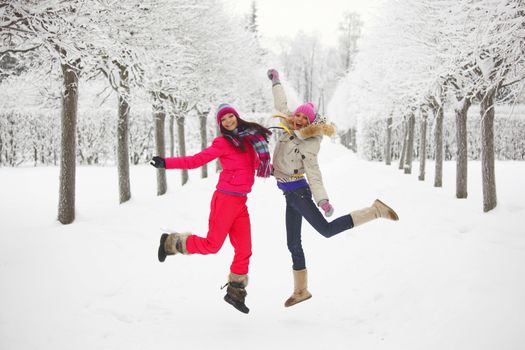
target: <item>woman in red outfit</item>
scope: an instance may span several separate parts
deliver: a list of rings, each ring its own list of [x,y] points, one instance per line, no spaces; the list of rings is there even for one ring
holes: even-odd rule
[[[163,262],[167,255],[182,254],[215,254],[220,250],[228,234],[235,252],[229,275],[227,293],[224,298],[229,303],[242,312],[248,313],[249,309],[245,305],[249,260],[251,256],[251,237],[249,213],[246,205],[247,195],[251,190],[255,175],[262,177],[270,177],[270,156],[268,148],[268,138],[272,132],[258,124],[247,122],[240,118],[238,112],[228,104],[220,104],[216,117],[222,135],[214,139],[211,146],[194,156],[169,158],[153,157],[151,164],[157,168],[176,169],[190,169],[197,168],[217,158],[221,162],[222,170],[211,203],[211,209],[209,219],[209,230],[205,238],[193,234],[171,233],[161,235],[158,253],[159,261]]]

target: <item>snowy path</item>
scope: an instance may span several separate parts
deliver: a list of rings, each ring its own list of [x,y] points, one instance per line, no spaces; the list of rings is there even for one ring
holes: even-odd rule
[[[0,168],[0,349],[150,349],[157,346],[179,349],[266,349],[325,348],[336,349],[523,349],[525,345],[525,227],[525,184],[525,163],[497,162],[498,207],[488,214],[482,212],[479,162],[470,163],[469,199],[455,200],[455,163],[445,163],[444,188],[432,188],[433,167],[429,162],[426,182],[417,181],[417,174],[405,175],[394,166],[365,162],[326,139],[320,156],[325,180],[336,215],[365,206],[378,196],[398,210],[400,222],[377,221],[326,240],[304,222],[303,237],[313,299],[286,310],[282,305],[292,290],[291,265],[285,243],[284,222],[284,199],[271,180],[258,180],[248,202],[252,219],[253,249],[247,304],[252,311],[244,316],[222,301],[223,292],[218,288],[225,282],[232,254],[229,242],[214,256],[171,257],[163,265],[156,261],[157,240],[162,228],[206,233],[209,202],[217,177],[200,181],[198,169],[190,172],[191,182],[181,189],[178,170],[168,173],[169,193],[162,198],[155,196],[155,172],[149,165],[131,168],[132,201],[118,206],[116,169],[107,167],[80,167],[77,171],[77,221],[65,227],[56,222],[58,168]]]

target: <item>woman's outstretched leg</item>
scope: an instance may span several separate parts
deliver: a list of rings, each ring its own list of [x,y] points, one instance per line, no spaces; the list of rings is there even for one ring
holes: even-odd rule
[[[328,238],[353,227],[352,217],[349,215],[342,216],[330,222],[327,221],[313,201],[311,192],[309,188],[303,188],[293,191],[287,195],[287,199],[290,205],[301,215],[322,235]]]
[[[389,220],[398,221],[399,217],[395,211],[387,205],[378,199],[376,199],[372,205],[372,206],[361,209],[350,213],[355,226],[361,225],[370,221],[380,218],[384,218]]]

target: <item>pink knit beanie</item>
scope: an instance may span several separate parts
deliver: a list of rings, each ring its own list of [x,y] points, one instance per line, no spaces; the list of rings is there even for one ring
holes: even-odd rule
[[[216,116],[217,122],[220,126],[221,122],[221,118],[225,115],[229,113],[235,114],[234,115],[238,118],[239,118],[239,114],[238,113],[231,105],[224,103],[220,105],[219,105]]]
[[[308,102],[304,104],[303,104],[298,107],[297,108],[294,113],[302,113],[306,115],[311,123],[313,123],[315,119],[316,114],[315,112],[315,108],[312,102]]]

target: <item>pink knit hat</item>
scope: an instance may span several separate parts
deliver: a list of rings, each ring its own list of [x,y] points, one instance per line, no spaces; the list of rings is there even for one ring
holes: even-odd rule
[[[219,105],[216,116],[217,122],[220,126],[221,122],[221,118],[225,115],[229,113],[235,114],[234,115],[238,118],[239,118],[239,114],[238,113],[231,105],[224,103],[220,105]]]
[[[306,115],[311,123],[313,123],[315,119],[316,115],[314,104],[312,102],[308,102],[306,103],[301,105],[295,110],[294,114],[297,113],[302,113]]]

